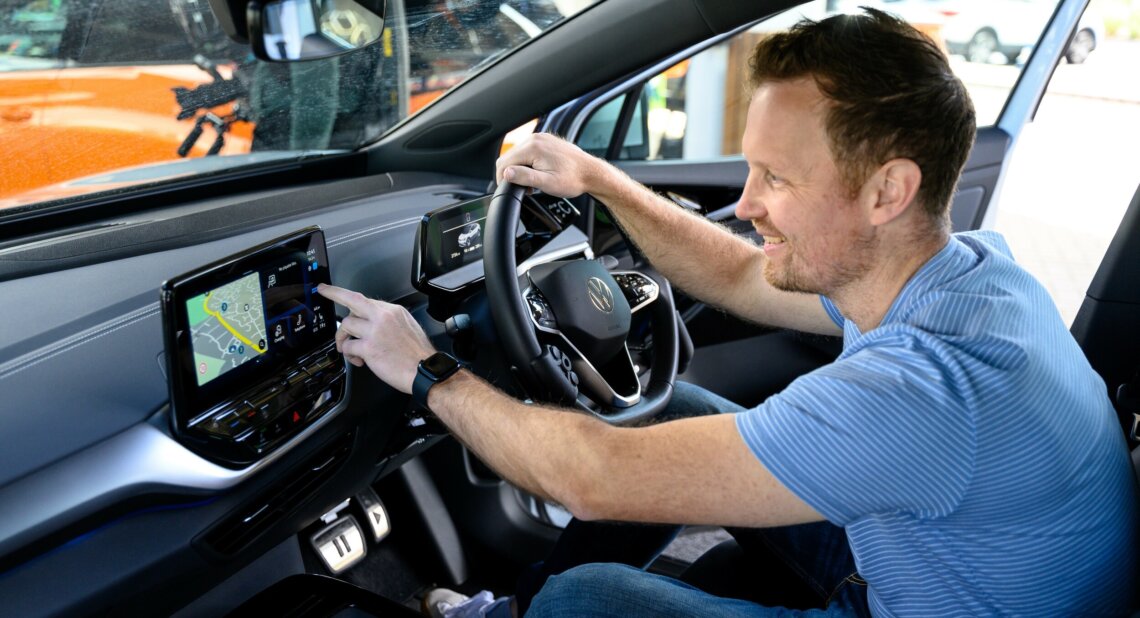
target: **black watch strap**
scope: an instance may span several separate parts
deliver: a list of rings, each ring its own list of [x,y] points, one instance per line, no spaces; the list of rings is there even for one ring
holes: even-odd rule
[[[452,356],[443,352],[438,352],[420,362],[412,387],[412,395],[415,405],[424,410],[429,410],[427,403],[428,393],[433,386],[449,378],[461,368],[461,364]]]

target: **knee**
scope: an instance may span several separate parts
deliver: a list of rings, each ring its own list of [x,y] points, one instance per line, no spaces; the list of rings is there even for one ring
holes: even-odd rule
[[[589,564],[579,566],[549,578],[532,603],[526,614],[527,617],[561,617],[621,615],[619,600],[623,593],[635,588],[634,581],[637,577],[645,577],[645,573],[635,568],[620,564]]]
[[[674,390],[669,403],[659,416],[657,421],[663,421],[742,411],[742,407],[701,387],[677,380],[674,385]]]

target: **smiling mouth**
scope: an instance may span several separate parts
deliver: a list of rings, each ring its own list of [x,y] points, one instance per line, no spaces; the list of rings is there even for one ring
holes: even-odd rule
[[[786,242],[786,238],[781,236],[762,236],[764,245],[775,245],[782,244]]]

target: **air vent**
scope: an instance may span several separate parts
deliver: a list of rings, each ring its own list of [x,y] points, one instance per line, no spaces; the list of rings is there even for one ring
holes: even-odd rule
[[[225,557],[232,556],[246,547],[299,506],[340,469],[352,451],[353,433],[348,433],[319,451],[304,463],[283,476],[281,480],[267,488],[258,498],[239,509],[196,540],[213,553]]]

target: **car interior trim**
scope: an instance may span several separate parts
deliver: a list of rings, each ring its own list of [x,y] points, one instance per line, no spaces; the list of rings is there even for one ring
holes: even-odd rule
[[[178,493],[215,492],[234,487],[271,465],[326,425],[349,407],[347,397],[327,413],[264,458],[244,468],[230,469],[201,458],[152,423],[140,423],[113,437],[29,477],[0,489],[0,554],[7,554],[45,530],[59,528],[91,514],[140,488]],[[164,420],[170,409],[165,406],[158,416]],[[351,388],[351,372],[346,372],[346,388]]]
[[[156,301],[145,306],[92,327],[24,354],[0,365],[0,381],[59,355],[70,351],[79,346],[158,314],[160,304]]]

